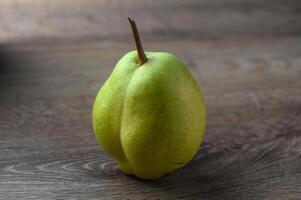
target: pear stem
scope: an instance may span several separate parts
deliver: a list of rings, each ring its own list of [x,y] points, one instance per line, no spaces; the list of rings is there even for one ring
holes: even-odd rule
[[[139,34],[135,21],[131,20],[133,19],[128,18],[129,22],[131,26],[132,31],[134,36],[136,47],[138,55],[138,61],[140,65],[143,65],[148,60],[143,49]]]

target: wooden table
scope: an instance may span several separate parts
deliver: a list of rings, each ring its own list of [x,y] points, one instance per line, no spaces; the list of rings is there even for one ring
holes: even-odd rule
[[[268,9],[268,3],[250,2],[255,14],[246,19],[250,26],[240,29],[234,28],[221,19],[215,22],[223,25],[224,32],[213,35],[208,34],[219,28],[212,25],[203,32],[201,27],[195,25],[200,14],[198,8],[204,7],[203,12],[208,14],[220,6],[210,1],[190,1],[186,3],[168,1],[160,6],[166,9],[182,5],[184,12],[175,14],[186,23],[185,28],[168,34],[163,27],[158,26],[151,16],[141,14],[141,18],[136,19],[140,28],[145,27],[143,39],[145,49],[171,52],[181,58],[198,80],[204,92],[208,108],[208,122],[205,140],[194,160],[186,166],[175,173],[155,181],[146,181],[122,174],[116,167],[116,161],[101,150],[94,137],[91,127],[91,109],[94,98],[99,88],[109,75],[118,59],[126,52],[134,48],[128,25],[124,25],[125,29],[118,35],[111,35],[113,28],[104,35],[97,35],[91,27],[87,30],[89,37],[83,33],[66,36],[63,29],[50,36],[41,31],[31,27],[23,38],[18,26],[22,22],[13,19],[15,5],[1,2],[11,16],[16,31],[14,35],[10,35],[8,30],[2,32],[0,50],[0,200],[19,199],[156,199],[301,199],[301,46],[300,29],[275,18],[277,14],[271,11],[282,11],[279,19],[284,16],[297,24],[301,22],[297,1],[282,2],[277,0],[275,5]],[[53,22],[57,28],[61,24],[68,24],[68,17],[61,15],[76,12],[65,9],[68,3],[57,3],[45,7],[52,15],[41,19],[43,23]],[[28,11],[26,19],[31,20],[29,14],[33,15],[29,5],[43,7],[42,1],[30,0],[23,4],[15,0],[22,11]],[[221,10],[227,14],[244,13],[242,3],[227,0],[225,4],[231,2],[235,5],[233,10],[228,7]],[[260,16],[268,16],[273,21],[272,25],[265,27],[260,26],[267,24],[264,17],[260,22]],[[106,4],[109,9],[117,9],[119,0]],[[89,13],[95,7],[79,2],[87,6],[79,13]],[[61,13],[59,22],[51,21],[56,12]],[[155,9],[150,2],[146,0],[149,10]],[[109,16],[108,11],[93,16]],[[117,21],[123,19],[116,17],[108,21]],[[242,18],[237,18],[236,23],[243,23]],[[171,31],[177,22],[171,21]],[[255,15],[260,8],[265,12]],[[100,25],[114,28],[113,24]],[[133,10],[127,7],[125,11]],[[40,27],[47,27],[44,23]]]

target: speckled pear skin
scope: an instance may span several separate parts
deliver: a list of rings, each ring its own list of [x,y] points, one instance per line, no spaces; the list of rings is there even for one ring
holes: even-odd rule
[[[122,57],[114,69],[112,73],[100,90],[95,100],[92,115],[94,132],[96,137],[102,148],[118,160],[119,167],[125,174],[132,174],[144,179],[156,179],[181,167],[188,163],[196,154],[204,136],[206,120],[206,108],[203,96],[197,82],[182,62],[176,57],[168,53],[160,52],[145,52],[148,59],[147,62],[140,66],[137,60],[137,51],[131,51]]]

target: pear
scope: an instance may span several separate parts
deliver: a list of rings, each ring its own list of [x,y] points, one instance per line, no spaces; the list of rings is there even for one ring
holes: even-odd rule
[[[184,64],[175,56],[169,53],[159,52],[144,51],[142,47],[138,31],[135,22],[129,18],[130,23],[134,36],[137,49],[126,54],[120,59],[108,79],[101,88],[98,93],[94,102],[92,114],[93,130],[98,141],[104,150],[117,159],[120,170],[127,174],[132,174],[143,179],[156,179],[185,165],[195,156],[204,137],[206,121],[206,108],[203,95],[197,82]]]

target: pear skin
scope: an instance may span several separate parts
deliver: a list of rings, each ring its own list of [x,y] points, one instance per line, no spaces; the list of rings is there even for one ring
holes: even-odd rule
[[[141,59],[141,54],[135,50],[128,53],[122,57],[107,80],[98,92],[93,106],[92,115],[93,130],[98,141],[104,150],[117,159],[121,171],[127,174],[132,174],[143,179],[156,179],[162,177],[165,173],[170,173],[187,164],[195,156],[204,137],[206,122],[206,108],[203,95],[197,82],[184,64],[175,56],[171,54],[163,52],[151,52],[142,50],[146,60]]]

